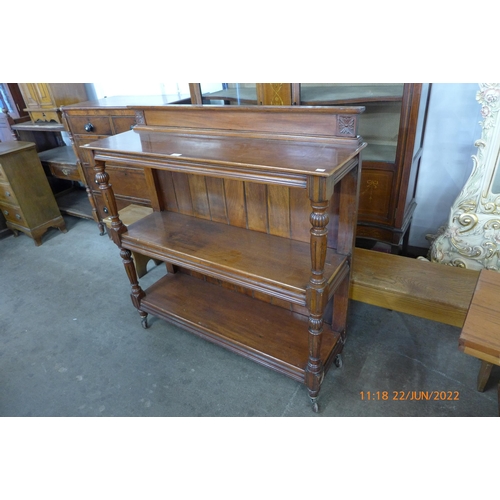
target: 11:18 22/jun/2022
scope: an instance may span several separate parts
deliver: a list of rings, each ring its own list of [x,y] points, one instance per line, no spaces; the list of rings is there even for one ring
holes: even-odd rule
[[[459,391],[360,391],[360,397],[362,401],[457,401],[460,399],[460,395]]]

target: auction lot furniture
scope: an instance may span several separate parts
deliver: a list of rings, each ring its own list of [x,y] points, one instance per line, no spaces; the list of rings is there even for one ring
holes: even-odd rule
[[[37,246],[41,245],[42,235],[51,227],[55,227],[66,233],[66,227],[37,154],[34,142],[12,141],[0,144],[0,208],[6,220],[7,227],[13,231],[16,236],[20,230],[32,238]]]
[[[483,391],[489,378],[493,365],[500,365],[500,308],[497,300],[500,295],[500,273],[492,270],[480,270],[479,277],[459,340],[459,348],[465,353],[473,356],[481,360],[481,366],[478,377],[477,389]],[[500,417],[500,382],[498,386],[499,408]]]
[[[119,248],[132,288],[131,298],[147,328],[147,314],[153,314],[305,384],[314,410],[318,410],[317,398],[324,375],[333,363],[338,364],[345,339],[350,276],[354,244],[359,186],[360,154],[365,145],[357,134],[359,116],[364,107],[285,107],[173,106],[136,108],[143,122],[132,130],[83,146],[93,152],[97,180],[104,205],[111,218],[110,235]],[[108,165],[143,168],[153,213],[126,227],[119,218],[116,200],[106,169]],[[133,251],[167,263],[170,272],[146,290],[141,289],[131,255]]]

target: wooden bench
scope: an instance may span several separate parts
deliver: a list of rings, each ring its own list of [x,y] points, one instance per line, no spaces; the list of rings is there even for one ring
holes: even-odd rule
[[[482,360],[477,381],[477,391],[484,391],[494,365],[500,365],[500,307],[497,300],[500,295],[500,273],[486,270],[478,271],[459,268],[378,252],[356,248],[354,258],[350,295],[351,299],[448,324],[462,328],[459,340],[459,350]],[[500,417],[500,382],[497,391]]]
[[[459,348],[465,353],[473,356],[481,360],[481,368],[478,376],[477,387],[479,391],[483,391],[489,378],[493,365],[500,365],[500,308],[497,300],[500,295],[500,273],[489,270],[481,270],[479,277],[459,340]],[[500,414],[500,382],[498,388],[499,416]]]
[[[459,327],[463,326],[479,275],[479,271],[458,268],[386,253],[356,248],[354,256],[352,281],[350,292],[351,299],[408,314]]]

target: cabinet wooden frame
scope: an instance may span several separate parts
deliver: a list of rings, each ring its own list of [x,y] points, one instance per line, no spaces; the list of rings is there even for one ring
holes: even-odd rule
[[[142,124],[131,131],[82,146],[93,153],[97,183],[110,217],[110,235],[118,247],[132,288],[131,298],[147,327],[147,314],[153,314],[307,385],[313,408],[317,411],[317,398],[324,375],[343,349],[346,333],[348,297],[359,193],[360,152],[366,145],[357,134],[359,116],[364,107],[324,108],[286,107],[166,106],[137,109]],[[154,213],[126,227],[120,220],[116,201],[106,168],[108,164],[143,167]],[[170,272],[147,290],[141,289],[131,255],[132,251],[166,262]]]

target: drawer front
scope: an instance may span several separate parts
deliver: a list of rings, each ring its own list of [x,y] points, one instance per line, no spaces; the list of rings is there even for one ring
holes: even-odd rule
[[[82,164],[92,164],[92,154],[90,150],[81,149],[81,146],[91,143],[109,136],[105,135],[99,136],[97,135],[74,135],[73,137],[74,143],[77,147],[79,157]]]
[[[113,134],[109,117],[105,116],[104,117],[94,116],[70,116],[68,119],[73,135],[78,134],[101,135],[111,135]]]
[[[141,206],[150,207],[150,205],[146,202],[138,200],[129,200],[131,199],[117,197],[115,201],[116,201],[117,209],[119,211],[127,207],[132,204]],[[97,211],[100,218],[102,220],[110,216],[109,211],[105,212],[106,209],[103,198],[100,193],[95,193],[94,198],[96,206]]]
[[[26,226],[26,222],[22,213],[19,207],[14,206],[6,204],[0,204],[0,209],[2,213],[7,221],[24,226]]]
[[[128,131],[130,131],[132,127],[136,125],[136,121],[135,116],[122,116],[118,117],[112,117],[114,132],[116,134]]]
[[[3,202],[11,204],[18,205],[19,203],[14,193],[11,188],[11,186],[7,183],[0,183],[0,202]]]
[[[50,163],[49,166],[51,172],[54,176],[58,178],[76,181],[82,181],[77,165],[61,165]]]
[[[59,115],[56,111],[29,111],[31,117],[33,122],[41,121],[43,122],[47,122],[54,121],[58,123],[62,123],[61,117]]]
[[[135,199],[148,200],[149,196],[144,171],[138,168],[122,167],[124,166],[116,167],[107,164],[106,171],[109,176],[109,182],[112,186],[114,194],[118,196],[123,196]],[[99,190],[98,186],[95,182],[95,172],[93,168],[85,165],[85,175],[89,182],[89,184],[95,192]]]

